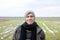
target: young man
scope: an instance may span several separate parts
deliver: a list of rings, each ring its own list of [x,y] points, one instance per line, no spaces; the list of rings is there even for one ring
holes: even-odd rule
[[[35,17],[34,12],[28,12],[25,16],[25,22],[17,28],[13,37],[13,40],[45,40],[45,36],[44,32],[38,25],[35,21]]]

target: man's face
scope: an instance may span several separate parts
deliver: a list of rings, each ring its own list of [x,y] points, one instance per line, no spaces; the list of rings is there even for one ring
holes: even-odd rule
[[[32,24],[34,21],[34,16],[32,14],[28,14],[26,17],[26,21],[28,24]]]

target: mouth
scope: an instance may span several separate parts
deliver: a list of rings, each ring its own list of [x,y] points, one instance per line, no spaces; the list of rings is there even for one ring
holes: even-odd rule
[[[29,20],[29,22],[32,22],[32,20]]]

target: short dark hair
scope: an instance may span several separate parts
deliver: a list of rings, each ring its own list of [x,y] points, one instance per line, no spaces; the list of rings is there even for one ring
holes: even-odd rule
[[[30,14],[32,14],[35,18],[35,16],[34,12],[30,11],[26,13],[25,17]]]

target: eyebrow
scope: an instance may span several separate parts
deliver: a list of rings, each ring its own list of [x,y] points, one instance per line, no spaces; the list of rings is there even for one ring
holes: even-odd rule
[[[32,15],[30,16],[25,16],[28,17],[35,17]]]

